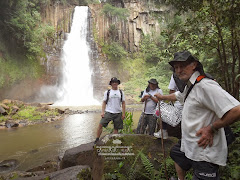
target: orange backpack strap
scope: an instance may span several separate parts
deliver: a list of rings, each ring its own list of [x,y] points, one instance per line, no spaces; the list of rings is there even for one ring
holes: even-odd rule
[[[195,83],[197,83],[201,81],[201,80],[207,76],[203,75],[199,75],[196,80]]]
[[[195,84],[200,82],[200,81],[207,76],[203,75],[199,75],[196,80],[195,83],[190,86],[188,90],[184,99],[184,103],[185,102],[188,96]]]

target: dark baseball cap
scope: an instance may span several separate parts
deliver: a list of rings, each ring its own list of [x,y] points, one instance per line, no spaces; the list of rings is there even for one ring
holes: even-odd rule
[[[151,79],[147,82],[149,83],[157,85],[158,83],[156,79]]]
[[[112,82],[118,82],[119,85],[120,83],[120,79],[119,81],[116,77],[112,77],[109,83],[110,86]]]

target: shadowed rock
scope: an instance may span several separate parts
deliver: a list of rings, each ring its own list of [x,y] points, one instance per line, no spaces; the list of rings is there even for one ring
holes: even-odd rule
[[[0,172],[6,172],[11,171],[15,169],[19,163],[17,160],[13,159],[8,159],[10,160],[5,160],[1,162],[0,163]]]

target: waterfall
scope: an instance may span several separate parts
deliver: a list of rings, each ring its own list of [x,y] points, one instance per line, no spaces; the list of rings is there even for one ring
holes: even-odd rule
[[[59,98],[59,100],[53,104],[59,106],[78,106],[99,105],[99,102],[93,98],[93,88],[91,79],[92,73],[90,66],[90,62],[89,53],[90,49],[87,42],[87,36],[88,14],[88,6],[76,6],[74,12],[71,30],[64,44],[63,49],[62,59],[63,63],[63,76],[62,83],[57,93]]]

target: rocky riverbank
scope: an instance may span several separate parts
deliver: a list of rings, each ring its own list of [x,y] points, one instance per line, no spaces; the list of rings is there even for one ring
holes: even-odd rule
[[[12,100],[6,99],[0,102],[0,129],[9,128],[23,127],[24,126],[31,125],[39,123],[47,123],[63,119],[65,115],[69,113],[65,110],[61,110],[57,108],[54,109],[50,108],[49,104],[33,103],[25,103],[21,101],[17,100]]]

